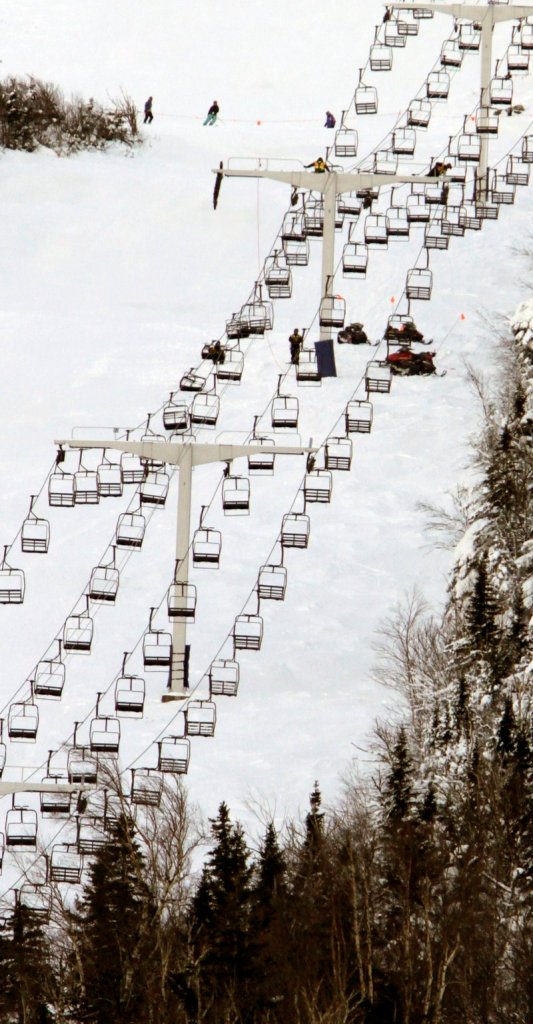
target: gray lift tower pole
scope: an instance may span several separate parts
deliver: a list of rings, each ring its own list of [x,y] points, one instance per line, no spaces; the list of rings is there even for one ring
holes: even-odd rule
[[[326,297],[333,281],[335,268],[335,222],[337,197],[343,193],[358,190],[368,190],[376,186],[416,182],[423,183],[434,183],[434,178],[421,176],[409,175],[380,174],[372,172],[341,172],[331,170],[321,173],[310,171],[279,171],[264,169],[251,170],[227,169],[221,167],[213,172],[220,176],[234,177],[265,178],[285,183],[295,188],[321,192],[324,197],[324,218],[322,248],[321,299]],[[332,330],[330,325],[320,326],[320,342],[317,347],[319,369],[323,376],[336,376],[336,371],[333,346],[331,338]]]
[[[186,443],[111,441],[97,440],[62,440],[53,442],[60,446],[75,449],[90,449],[99,448],[112,449],[133,454],[147,460],[162,462],[179,467],[179,479],[176,542],[176,571],[174,581],[186,586],[189,578],[190,525],[191,515],[192,471],[195,466],[218,462],[229,463],[236,458],[257,454],[258,446],[209,443]],[[186,671],[187,651],[187,623],[185,618],[174,618],[172,625],[172,651],[168,690],[162,697],[163,702],[185,698],[188,694],[188,683]],[[315,451],[315,448],[263,445],[260,452],[281,455],[299,455]]]
[[[492,40],[494,25],[501,22],[520,19],[533,14],[533,6],[488,4],[462,4],[458,3],[444,4],[430,2],[424,3],[405,3],[391,5],[398,11],[409,9],[413,10],[423,8],[449,15],[456,19],[463,18],[474,21],[481,26],[481,38],[480,42],[481,64],[480,106],[489,106],[489,93],[492,74]],[[482,134],[480,138],[480,156],[478,176],[481,187],[487,187],[487,178],[489,143],[488,135]]]

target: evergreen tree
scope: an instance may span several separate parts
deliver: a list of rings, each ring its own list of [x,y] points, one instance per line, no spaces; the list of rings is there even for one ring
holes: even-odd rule
[[[43,926],[34,912],[17,901],[13,914],[11,929],[6,933],[0,933],[0,1013],[2,1021],[16,1021],[20,1024],[52,1024],[53,1017],[48,1007],[48,1000],[53,992],[54,982],[49,945]]]
[[[75,961],[78,966],[77,1004],[78,1012],[96,1024],[143,1024],[155,1018],[150,1008],[150,982],[154,969],[153,905],[143,875],[143,860],[131,822],[124,814],[112,825],[107,842],[97,853],[90,867],[89,879],[77,908],[72,917],[74,938],[77,948]]]

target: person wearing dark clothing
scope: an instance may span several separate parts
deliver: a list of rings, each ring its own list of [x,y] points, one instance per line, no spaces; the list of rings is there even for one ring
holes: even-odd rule
[[[334,128],[336,124],[336,119],[332,112],[326,110],[326,119],[324,127],[329,128]]]
[[[291,363],[296,366],[299,362],[299,356],[304,340],[303,336],[299,330],[300,329],[295,328],[289,339]]]
[[[387,7],[384,15],[382,21],[383,23],[387,23],[391,18],[391,8]]]
[[[432,167],[429,172],[428,176],[435,177],[439,177],[442,175],[446,174],[447,171],[451,169],[452,165],[449,163],[446,164],[438,160]]]
[[[153,115],[152,111],[153,97],[149,96],[144,105],[144,117],[143,124],[150,123],[153,121]]]
[[[304,165],[305,169],[313,168],[315,173],[323,173],[329,170],[328,166],[322,157],[319,157],[313,162],[308,165]]]
[[[203,123],[205,125],[211,125],[215,124],[219,111],[219,105],[215,99],[209,109],[206,117]]]

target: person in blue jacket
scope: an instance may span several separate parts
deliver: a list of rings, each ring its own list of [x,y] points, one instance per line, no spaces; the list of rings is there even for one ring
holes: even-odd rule
[[[215,99],[209,109],[206,117],[203,123],[205,125],[211,125],[215,124],[219,111],[219,105]]]
[[[326,119],[324,127],[329,128],[334,128],[336,124],[336,119],[332,112],[326,110]]]

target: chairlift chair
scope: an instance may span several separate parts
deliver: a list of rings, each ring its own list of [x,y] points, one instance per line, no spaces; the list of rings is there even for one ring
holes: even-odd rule
[[[416,130],[412,127],[401,127],[393,131],[392,136],[392,152],[397,155],[406,157],[410,157],[414,155],[416,144]]]
[[[187,773],[190,760],[190,741],[187,737],[171,736],[167,736],[158,742],[158,771],[174,774],[183,774]]]
[[[11,740],[33,741],[36,739],[39,722],[39,710],[37,706],[30,702],[17,702],[10,705],[8,716],[8,735]]]
[[[265,284],[268,290],[269,298],[273,299],[278,298],[290,298],[292,294],[292,276],[290,268],[285,259],[280,253],[276,253],[265,260],[264,277]]]
[[[24,908],[31,913],[32,917],[45,922],[49,921],[52,908],[52,891],[49,883],[33,883],[25,880],[18,891],[18,900],[19,906]]]
[[[73,507],[75,503],[75,479],[74,474],[60,471],[51,472],[48,485],[48,499],[50,507]]]
[[[526,21],[521,21],[520,25],[515,27],[516,37],[513,33],[513,41],[518,43],[522,50],[527,52],[533,50],[533,24]]]
[[[344,276],[354,276],[365,277],[368,265],[368,248],[365,243],[347,242],[343,248],[342,259],[342,270]]]
[[[496,76],[490,82],[489,90],[490,102],[492,106],[511,106],[513,98],[513,82],[511,78],[507,78]]]
[[[428,250],[432,249],[447,250],[449,243],[449,236],[443,234],[442,229],[442,219],[434,219],[426,225],[424,236],[424,247]]]
[[[530,172],[529,163],[519,157],[514,155],[510,155],[507,162],[505,176],[506,184],[517,186],[524,186],[529,184],[529,180]]]
[[[140,549],[143,543],[146,527],[146,519],[141,513],[122,513],[118,519],[115,536],[115,543],[118,547],[125,548]]]
[[[190,700],[187,705],[184,712],[185,724],[185,732],[186,736],[214,737],[216,721],[216,704],[210,700]]]
[[[33,510],[33,506],[35,498],[33,495],[30,501],[30,507],[27,518],[23,522],[21,533],[21,551],[28,553],[47,553],[49,545],[50,535],[50,524],[46,519],[37,517]]]
[[[60,648],[59,653],[55,658],[42,660],[37,663],[33,684],[33,691],[34,695],[40,697],[61,698],[66,676],[66,668],[61,659],[61,641],[59,641]]]
[[[447,67],[460,68],[462,64],[464,54],[462,49],[460,49],[457,40],[451,39],[444,43],[441,50],[440,61],[443,67]]]
[[[181,582],[174,582],[170,585],[167,595],[167,611],[169,618],[181,620],[194,621],[197,601],[197,593],[196,586],[192,584]]]
[[[139,456],[128,452],[122,453],[120,462],[122,479],[125,485],[132,484],[136,485],[143,482],[144,476],[144,465]]]
[[[412,127],[423,128],[427,128],[431,117],[431,102],[423,99],[413,99],[410,103],[407,112],[407,125]]]
[[[303,240],[289,239],[283,241],[283,247],[286,263],[290,266],[307,266],[309,262],[309,242],[305,237]]]
[[[309,198],[305,203],[304,216],[305,229],[307,237],[323,237],[324,221],[324,199]]]
[[[461,213],[462,207],[456,207],[448,206],[446,212],[446,213],[441,222],[441,229],[444,236],[453,236],[462,237],[464,236],[465,228],[461,220]]]
[[[296,375],[296,380],[300,383],[320,383],[323,378],[318,368],[318,361],[315,349],[306,349],[304,348],[299,351],[298,361],[295,367]]]
[[[407,212],[405,207],[390,206],[387,211],[387,229],[389,238],[408,238],[410,233],[410,224],[407,216]]]
[[[103,823],[98,819],[78,819],[77,849],[80,854],[85,854],[91,856],[98,853],[108,842],[108,838],[104,830]]]
[[[248,514],[250,507],[250,483],[247,477],[233,476],[229,476],[224,479],[222,489],[222,506],[225,514]]]
[[[92,643],[94,627],[93,619],[86,612],[81,614],[75,614],[67,617],[65,621],[63,632],[63,646],[65,650],[79,652],[90,652]]]
[[[170,667],[172,658],[172,634],[159,630],[154,630],[150,629],[145,633],[143,641],[143,661],[145,669]]]
[[[414,19],[412,10],[407,10],[403,12],[396,22],[398,34],[404,36],[417,36],[419,29],[418,22]]]
[[[90,751],[89,747],[75,745],[68,751],[67,764],[67,774],[69,783],[74,784],[83,784],[94,785],[97,783],[98,771],[98,763],[97,759]]]
[[[352,455],[352,441],[347,437],[341,437],[332,436],[327,439],[325,447],[325,469],[333,471],[348,471],[351,469]]]
[[[355,90],[354,99],[355,113],[358,115],[370,115],[377,114],[378,110],[378,96],[376,88],[372,86],[368,86],[360,83]]]
[[[365,386],[367,394],[374,393],[389,393],[391,386],[391,373],[390,368],[385,360],[373,360],[367,364],[365,372]]]
[[[497,135],[499,128],[499,117],[491,106],[480,106],[477,111],[475,117],[476,131],[478,135]]]
[[[331,500],[333,482],[331,473],[327,470],[313,470],[305,475],[303,488],[304,498],[306,503],[329,503]]]
[[[140,486],[139,494],[141,505],[146,504],[158,506],[164,506],[168,493],[170,481],[169,475],[164,471],[158,470],[147,473]]]
[[[288,513],[283,516],[280,538],[281,544],[283,548],[307,548],[310,534],[310,520],[309,516],[303,513]]]
[[[358,218],[363,208],[363,198],[358,195],[357,191],[342,192],[337,198],[337,210],[343,217]]]
[[[528,164],[533,162],[533,135],[524,135],[522,142],[521,157],[523,162]]]
[[[97,470],[97,486],[100,497],[120,497],[123,493],[123,482],[121,468],[119,464],[115,464],[105,460],[99,466]]]
[[[273,429],[297,429],[298,423],[299,405],[297,397],[277,395],[272,401],[271,408],[271,421]]]
[[[72,793],[62,791],[59,787],[67,781],[66,776],[54,774],[55,775],[48,775],[42,780],[46,784],[57,786],[57,791],[48,790],[40,793],[40,810],[42,815],[51,816],[59,815],[66,816],[70,815]]]
[[[233,629],[233,641],[235,649],[258,650],[261,648],[263,632],[263,618],[257,615],[246,614],[242,614],[236,617]]]
[[[80,468],[75,474],[75,504],[98,504],[100,499],[98,487],[98,478],[96,472]]]
[[[193,367],[180,378],[179,389],[183,392],[194,392],[196,393],[202,391],[206,383],[206,379],[203,375],[196,371],[194,367]],[[227,337],[231,337],[229,333]],[[237,335],[231,335],[235,337]]]
[[[163,779],[158,770],[146,768],[134,768],[132,771],[132,782],[130,795],[130,799],[133,804],[159,807],[163,791]]]
[[[358,134],[356,130],[346,127],[343,123],[335,133],[334,148],[334,156],[340,158],[356,158],[358,150]]]
[[[428,269],[413,268],[407,272],[406,289],[406,296],[408,300],[430,300],[432,291],[433,276],[431,271]]]
[[[481,35],[481,30],[475,27],[474,23],[470,22],[464,22],[459,25],[458,45],[460,50],[467,51],[478,51],[480,47]]]
[[[450,75],[445,71],[441,70],[439,71],[433,71],[429,73],[426,84],[426,94],[428,99],[447,99],[449,94],[450,84]]]
[[[55,844],[52,848],[50,859],[50,878],[52,882],[62,883],[75,885],[80,884],[83,870],[83,855],[71,844]]]
[[[418,20],[432,19],[434,15],[434,11],[429,8],[414,8],[413,11],[413,17]]]
[[[379,174],[396,174],[398,167],[398,158],[392,149],[385,149],[383,150],[378,150],[374,155],[374,173]]]
[[[178,431],[187,430],[189,426],[189,410],[186,402],[174,398],[174,394],[172,392],[169,399],[165,404],[163,410],[163,425],[166,430],[171,431]]]
[[[400,21],[392,19],[385,23],[384,36],[384,42],[386,46],[393,48],[404,48],[406,45],[406,37],[407,33],[400,31]]]
[[[492,182],[489,193],[492,203],[499,205],[510,205],[514,203],[516,186],[508,182],[505,174],[501,174],[495,173]]]
[[[529,52],[525,51],[519,44],[513,43],[508,46],[506,58],[508,70],[512,73],[521,73],[528,74],[530,58]]]
[[[295,212],[294,210],[290,210],[285,215],[282,224],[280,235],[283,243],[287,241],[304,241],[306,237],[306,232],[304,216],[302,211]]]
[[[6,557],[8,548],[7,544],[4,548],[4,556],[0,566],[0,604],[22,604],[24,600],[25,588],[25,574],[23,570],[14,568],[8,565]]]
[[[481,230],[483,219],[474,203],[464,203],[459,210],[459,222],[464,226],[465,230]]]
[[[392,50],[390,46],[381,44],[377,42],[370,47],[369,63],[371,72],[379,72],[390,71],[392,68]]]
[[[242,323],[248,325],[248,334],[262,336],[267,330],[271,330],[273,326],[273,307],[271,302],[255,297],[252,301],[243,305],[239,315]]]
[[[192,547],[193,566],[206,566],[218,568],[220,561],[222,539],[222,535],[220,531],[210,528],[201,527],[195,531],[193,536]]]
[[[240,672],[240,667],[237,661],[230,659],[215,659],[211,664],[209,672],[209,691],[211,696],[237,696],[239,686]]]
[[[367,246],[373,248],[386,248],[388,244],[388,224],[386,215],[382,214],[367,214],[364,226],[364,241]]]
[[[36,845],[38,828],[37,813],[34,809],[12,807],[6,814],[5,823],[5,841],[7,847],[21,847],[35,849]]]
[[[142,715],[144,710],[145,694],[145,682],[143,678],[132,675],[121,675],[118,679],[115,686],[115,712],[120,713]]]
[[[415,194],[407,195],[406,204],[406,213],[408,222],[414,224],[420,224],[427,223],[430,218],[430,208],[427,203],[425,194]]]
[[[93,753],[100,753],[114,754],[119,752],[121,728],[120,730],[120,721],[114,716],[98,716],[91,720],[90,729],[90,751]]]
[[[217,364],[215,368],[215,374],[217,379],[222,381],[239,382],[242,378],[244,367],[244,356],[243,352],[236,348],[225,348],[225,360]],[[197,396],[193,403],[193,409],[195,402],[202,396]]]
[[[257,585],[257,593],[260,600],[264,599],[269,600],[284,600],[287,586],[287,571],[285,567],[281,565],[262,565],[259,570]]]
[[[257,453],[252,453],[248,455],[248,470],[251,475],[264,474],[272,475],[274,471],[275,459],[275,453],[262,450],[266,447],[270,447],[274,446],[274,439],[264,436],[259,437],[254,435],[250,440],[250,445],[257,445]]]
[[[118,591],[120,576],[118,570],[112,566],[102,565],[98,565],[92,570],[90,578],[88,593],[90,599],[96,602],[114,603],[116,599]]]
[[[197,394],[192,403],[191,410],[191,421],[193,424],[207,426],[215,426],[217,421],[220,409],[220,397],[212,392]]]
[[[347,434],[356,433],[370,433],[372,428],[373,414],[373,408],[372,403],[367,400],[359,400],[355,399],[347,403],[345,414],[345,426]]]

